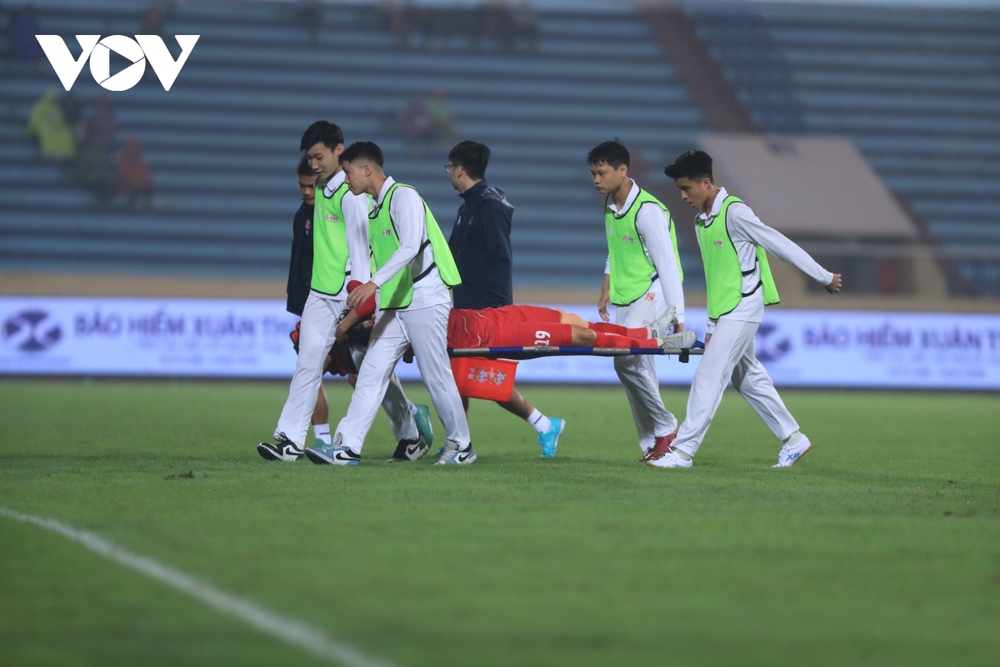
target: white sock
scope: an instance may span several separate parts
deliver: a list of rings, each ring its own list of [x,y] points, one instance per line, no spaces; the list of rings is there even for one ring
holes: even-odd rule
[[[551,427],[551,420],[535,408],[527,420],[536,430],[540,434],[546,433]]]
[[[325,424],[313,424],[313,430],[315,438],[327,445],[331,444],[331,435],[329,422]]]
[[[794,447],[798,445],[801,441],[804,436],[800,431],[796,431],[784,441],[784,446]]]
[[[418,411],[417,406],[414,404],[410,403],[409,405],[409,409],[411,413],[411,415],[416,415]]]

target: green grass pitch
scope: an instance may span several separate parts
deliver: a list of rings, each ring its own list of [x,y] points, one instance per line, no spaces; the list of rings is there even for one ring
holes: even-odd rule
[[[492,665],[797,665],[1000,665],[1000,402],[995,395],[782,391],[785,401],[815,445],[812,452],[792,470],[772,470],[780,445],[738,395],[728,392],[692,470],[656,470],[633,463],[639,453],[625,396],[619,387],[522,387],[523,393],[543,411],[569,421],[555,460],[540,460],[532,429],[490,403],[474,402],[470,422],[479,461],[468,468],[384,463],[394,446],[383,415],[369,436],[360,469],[264,462],[253,446],[270,435],[288,387],[279,383],[115,382],[6,380],[0,381],[0,506],[82,528],[263,606],[400,666]],[[0,665],[317,665],[326,663],[47,531],[0,516]],[[350,392],[343,383],[328,383],[334,425],[346,408]],[[687,389],[663,389],[668,408],[683,416]],[[408,386],[412,399],[428,402],[423,386]]]

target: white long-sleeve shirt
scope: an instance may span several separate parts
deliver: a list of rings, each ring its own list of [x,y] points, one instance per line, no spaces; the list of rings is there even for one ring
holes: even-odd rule
[[[670,221],[669,217],[659,206],[642,206],[636,216],[636,227],[643,250],[655,268],[667,308],[675,307],[677,323],[685,323],[685,304],[681,279],[673,244],[669,233]],[[631,181],[632,185],[628,196],[620,210],[616,207],[612,197],[608,197],[607,208],[616,215],[629,210],[641,190],[635,182]],[[605,273],[610,275],[610,255],[606,261]]]
[[[728,232],[738,255],[741,271],[753,271],[743,276],[742,293],[748,293],[755,289],[761,280],[759,267],[756,257],[756,248],[760,246],[780,259],[794,266],[811,278],[824,285],[829,285],[833,280],[833,273],[825,269],[800,247],[776,230],[763,224],[748,205],[739,201],[730,205],[727,212]],[[719,318],[749,322],[762,322],[764,312],[763,287],[741,300],[735,309]],[[715,224],[723,202],[728,195],[726,188],[719,188],[710,213],[699,212],[697,222]],[[707,333],[713,333],[717,320],[709,319]]]
[[[401,270],[408,265],[414,279],[434,264],[434,255],[427,236],[424,203],[417,191],[410,187],[400,187],[395,191],[389,204],[389,212],[399,239],[399,247],[384,265],[370,279],[380,288]],[[414,284],[414,293],[412,301],[408,308],[414,309],[451,302],[451,297],[447,286],[441,278],[435,265],[426,275]],[[389,190],[396,181],[388,177],[375,200],[375,208],[381,206]]]
[[[348,260],[345,268],[347,275],[347,281],[357,280],[365,284],[370,278],[370,254],[368,232],[368,216],[370,208],[370,201],[367,195],[357,195],[347,192],[344,196],[342,202],[342,212],[344,217],[348,250]],[[324,188],[324,196],[331,198],[333,194],[345,181],[345,173],[341,170],[328,181]]]

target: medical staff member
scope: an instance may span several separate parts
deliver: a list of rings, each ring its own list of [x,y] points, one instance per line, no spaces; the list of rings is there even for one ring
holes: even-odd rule
[[[811,444],[778,395],[768,374],[755,355],[755,335],[762,321],[764,307],[778,302],[778,295],[766,255],[766,251],[791,264],[822,285],[832,294],[841,291],[841,275],[828,272],[798,246],[779,232],[763,224],[747,204],[714,183],[712,158],[704,151],[688,151],[665,168],[665,174],[674,180],[685,202],[697,210],[695,225],[705,271],[707,290],[708,322],[705,351],[696,370],[690,391],[685,419],[669,452],[647,465],[665,468],[689,468],[703,440],[729,381],[783,444],[775,467],[790,467],[811,449]]]
[[[463,140],[451,149],[445,167],[451,184],[463,200],[449,239],[449,245],[462,278],[462,284],[453,290],[454,308],[479,310],[513,305],[512,282],[512,246],[510,236],[514,209],[502,191],[488,184],[484,177],[492,153],[484,143]],[[556,455],[559,439],[566,426],[565,420],[545,415],[524,398],[515,386],[508,401],[497,401],[497,405],[526,421],[535,429],[542,457],[550,458]],[[469,401],[463,397],[463,403],[468,413]]]
[[[345,307],[348,280],[368,281],[370,273],[368,242],[368,215],[371,204],[367,195],[350,193],[338,159],[344,150],[343,133],[340,127],[327,121],[317,121],[309,126],[301,138],[300,147],[317,176],[313,222],[313,262],[309,294],[303,307],[296,366],[287,397],[274,433],[275,443],[261,442],[256,449],[267,460],[297,461],[303,457],[305,440],[320,388],[325,359],[333,344],[336,324]],[[398,442],[395,458],[402,451],[406,460],[415,460],[428,452],[431,433],[420,434],[415,417],[418,408],[408,401],[397,378],[391,373],[383,405]],[[359,352],[354,364],[360,364],[363,357]]]
[[[604,220],[609,252],[598,308],[602,320],[609,323],[608,302],[616,306],[616,323],[631,328],[650,326],[652,337],[666,337],[670,332],[684,330],[685,303],[682,288],[682,275],[673,223],[667,208],[648,192],[640,188],[628,175],[630,156],[625,146],[618,141],[607,141],[593,148],[587,157],[595,188],[604,196]],[[658,456],[667,451],[676,434],[678,421],[663,405],[655,362],[651,356],[615,356],[614,367],[625,389],[633,415],[643,456],[639,461]]]
[[[459,285],[461,280],[449,247],[429,208],[413,187],[397,183],[383,172],[383,153],[374,142],[360,141],[349,146],[339,157],[350,192],[358,197],[367,194],[374,197],[374,209],[369,217],[369,244],[377,270],[368,282],[357,288],[348,296],[347,305],[353,309],[378,293],[379,310],[372,331],[371,341],[347,413],[336,428],[332,448],[308,448],[307,455],[313,462],[337,465],[359,465],[363,445],[396,364],[411,344],[421,375],[445,429],[446,442],[438,464],[470,464],[476,460],[466,417],[451,368],[446,341],[451,299],[449,288]]]

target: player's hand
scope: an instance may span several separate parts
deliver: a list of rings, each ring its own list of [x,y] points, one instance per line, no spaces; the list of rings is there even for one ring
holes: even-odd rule
[[[603,289],[598,301],[598,312],[601,318],[605,322],[610,322],[610,317],[607,310],[608,303],[610,299],[609,292]]]
[[[347,304],[349,308],[354,308],[361,302],[375,294],[378,288],[374,282],[369,281],[359,287],[358,287],[351,292],[347,299]]]
[[[834,274],[832,282],[828,285],[825,286],[825,288],[829,293],[833,294],[837,293],[841,290],[842,284],[842,278],[841,274]]]
[[[674,333],[679,333],[685,330],[685,324],[679,322],[674,324]]]
[[[335,328],[335,337],[336,341],[342,344],[345,342],[348,333],[349,327],[344,326],[343,321]]]

